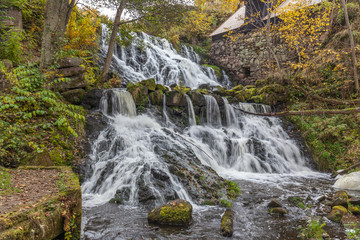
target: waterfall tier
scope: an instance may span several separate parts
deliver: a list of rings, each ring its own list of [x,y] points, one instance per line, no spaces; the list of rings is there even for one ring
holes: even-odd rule
[[[208,84],[211,86],[219,86],[223,80],[226,88],[230,85],[229,77],[223,72],[223,79],[218,79],[214,71],[211,67],[201,66],[200,63],[201,60],[199,56],[191,47],[184,45],[181,48],[181,54],[179,54],[172,44],[165,39],[155,37],[142,33],[134,34],[134,38],[131,44],[127,47],[117,45],[113,55],[112,69],[118,73],[122,79],[128,82],[138,82],[147,79],[154,78],[156,83],[169,86],[173,84],[180,85],[184,85],[191,88],[197,88],[203,84]],[[108,47],[106,44],[107,34],[106,28],[104,26],[102,37],[101,53],[105,58]]]

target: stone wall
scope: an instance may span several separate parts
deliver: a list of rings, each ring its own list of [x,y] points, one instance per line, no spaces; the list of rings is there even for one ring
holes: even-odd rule
[[[267,68],[266,66],[269,62],[267,46],[265,37],[257,33],[253,32],[241,37],[234,41],[228,38],[222,38],[212,43],[210,58],[214,64],[224,69],[232,78],[235,85],[240,84],[246,85],[253,84],[256,80],[265,77]],[[283,64],[288,60],[290,55],[289,52],[281,48],[279,44],[274,46],[274,51],[280,63]],[[273,58],[271,58],[272,64],[276,64]]]

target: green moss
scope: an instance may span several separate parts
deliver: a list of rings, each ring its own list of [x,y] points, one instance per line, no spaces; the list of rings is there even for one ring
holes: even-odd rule
[[[167,92],[168,88],[160,84],[156,84],[156,90],[161,90],[159,91]]]
[[[202,205],[215,206],[216,205],[216,201],[214,200],[204,200],[202,203]]]
[[[182,226],[186,226],[190,224],[192,220],[192,208],[191,204],[190,204],[184,200],[182,200],[178,199],[167,203],[164,205],[153,210],[149,212],[148,217],[148,221],[151,223],[155,223],[163,225]]]
[[[232,181],[225,180],[226,189],[227,193],[227,197],[232,200],[233,200],[238,196],[240,195],[241,191],[237,183]]]
[[[149,80],[144,80],[140,82],[141,85],[146,86],[149,91],[154,91],[156,90],[156,86],[155,79],[147,79]]]
[[[203,66],[208,67],[213,69],[218,79],[221,79],[222,73],[221,74],[221,69],[217,66],[205,64],[203,64]]]
[[[227,209],[224,214],[221,220],[221,233],[222,235],[227,237],[231,237],[233,233],[233,225],[234,213],[231,209]]]
[[[220,206],[228,208],[231,208],[232,207],[232,203],[229,201],[225,199],[221,199],[220,202]]]

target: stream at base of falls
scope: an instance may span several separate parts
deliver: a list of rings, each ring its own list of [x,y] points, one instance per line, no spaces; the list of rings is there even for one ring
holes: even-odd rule
[[[233,204],[233,210],[235,211],[234,232],[232,239],[275,240],[297,239],[299,232],[298,228],[304,225],[312,213],[310,209],[304,210],[290,203],[287,199],[291,197],[300,197],[307,199],[307,203],[315,205],[317,198],[332,191],[331,186],[333,182],[328,175],[319,173],[310,173],[296,176],[282,175],[250,174],[244,173],[242,179],[234,179],[241,187],[242,193]],[[105,204],[98,207],[84,208],[83,229],[83,239],[182,239],[228,239],[220,235],[220,229],[221,217],[226,209],[220,207],[200,206],[195,207],[193,215],[194,222],[189,228],[156,227],[147,223],[147,210],[141,207],[127,206],[119,206],[115,204]],[[290,213],[285,216],[274,216],[269,214],[267,204],[274,198],[280,199],[284,206]],[[333,239],[345,239],[344,233],[339,224],[326,220],[325,229]]]

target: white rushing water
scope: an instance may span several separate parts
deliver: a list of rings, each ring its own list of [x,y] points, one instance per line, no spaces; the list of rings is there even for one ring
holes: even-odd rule
[[[135,104],[129,93],[117,89],[106,91],[101,101],[102,110],[111,120],[110,126],[102,132],[93,145],[92,153],[90,156],[93,174],[82,186],[85,204],[95,205],[107,202],[113,197],[115,192],[119,192],[126,196],[125,202],[133,206],[139,204],[138,190],[143,186],[147,186],[156,204],[166,202],[166,196],[152,180],[153,171],[160,171],[168,183],[167,189],[170,189],[170,197],[178,197],[192,201],[186,190],[178,180],[170,173],[168,163],[154,150],[160,148],[167,153],[174,146],[184,152],[192,151],[200,159],[203,164],[211,167],[220,175],[235,178],[242,176],[246,173],[271,173],[290,174],[310,170],[306,165],[306,160],[295,143],[282,128],[280,119],[259,117],[235,112],[234,108],[224,98],[225,122],[223,126],[221,119],[221,113],[217,102],[213,96],[205,94],[206,106],[206,118],[205,125],[196,125],[194,110],[192,104],[191,99],[187,97],[189,112],[189,127],[184,133],[175,133],[166,111],[166,98],[164,98],[164,123],[159,122],[147,115],[136,116]],[[241,103],[241,108],[247,111],[257,112],[265,112],[270,110],[267,106],[256,104],[247,104]],[[172,158],[177,159],[182,157],[175,154]],[[162,139],[159,143],[158,139]]]
[[[182,85],[192,88],[197,88],[203,84],[208,84],[211,86],[219,86],[222,79],[218,79],[214,71],[211,67],[201,66],[199,56],[190,46],[182,45],[181,54],[178,53],[171,43],[166,40],[148,35],[144,33],[134,34],[134,39],[128,47],[121,46],[117,46],[114,52],[112,66],[113,70],[119,73],[120,77],[127,82],[138,82],[145,79],[154,78],[157,83],[169,86],[173,84]],[[107,33],[105,26],[103,29],[101,51],[104,57],[108,47],[106,43]],[[223,77],[226,82],[223,86],[228,87],[229,83],[228,76],[223,71]]]

